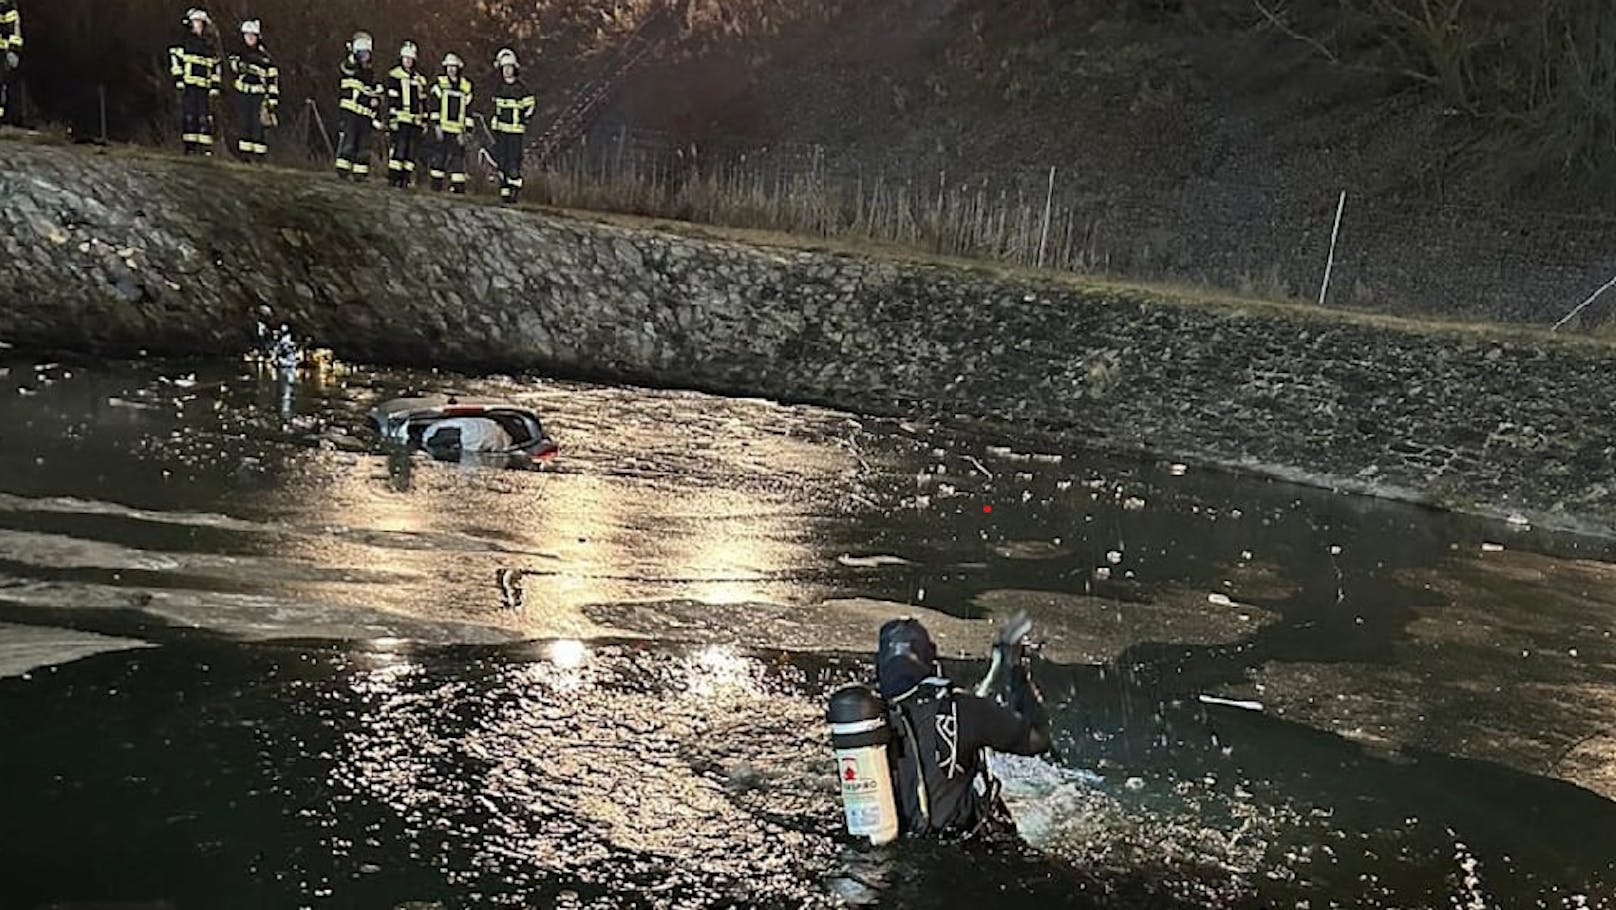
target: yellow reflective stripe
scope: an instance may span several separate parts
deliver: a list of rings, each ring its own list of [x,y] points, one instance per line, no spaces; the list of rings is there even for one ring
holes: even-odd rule
[[[183,80],[184,84],[204,87],[222,83],[222,78],[219,69],[217,58],[201,56],[180,51],[173,54],[171,70],[174,76]]]

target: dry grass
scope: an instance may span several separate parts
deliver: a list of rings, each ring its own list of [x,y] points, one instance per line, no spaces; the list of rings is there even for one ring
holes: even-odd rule
[[[878,217],[868,209],[856,209],[855,219],[837,221],[835,204],[814,187],[783,183],[778,195],[754,176],[710,179],[664,186],[647,179],[612,178],[577,168],[548,171],[528,180],[536,198],[520,208],[534,212],[637,230],[652,230],[688,238],[797,252],[813,252],[948,270],[965,277],[1011,282],[1045,293],[1076,293],[1141,304],[1214,308],[1270,318],[1365,325],[1419,334],[1440,334],[1528,343],[1616,348],[1616,327],[1589,334],[1558,334],[1539,327],[1489,321],[1413,317],[1335,306],[1324,308],[1302,300],[1265,295],[1255,281],[1247,294],[1169,280],[1151,280],[1060,266],[1040,268],[1030,262],[1025,244],[1006,258],[995,258],[986,251],[958,252],[936,239],[970,235],[969,225],[930,213],[935,220]],[[324,172],[325,161],[294,158],[266,165],[247,165],[222,157],[208,163],[245,177]],[[97,148],[97,153],[160,161],[202,164],[171,149],[116,144]],[[2,136],[38,144],[68,144],[60,133],[10,131]],[[474,179],[475,195],[456,199],[460,203],[493,204],[487,181]],[[988,209],[969,215],[983,224],[1007,217],[1003,210]]]
[[[651,230],[687,238],[797,252],[810,252],[878,260],[899,265],[940,268],[967,276],[1026,285],[1030,289],[1098,296],[1145,305],[1166,305],[1234,311],[1258,317],[1370,326],[1415,334],[1432,334],[1523,343],[1581,346],[1607,350],[1616,348],[1616,334],[1581,335],[1553,333],[1543,328],[1512,323],[1399,316],[1370,310],[1318,306],[1307,301],[1246,296],[1210,287],[1167,281],[1140,280],[1117,275],[1070,273],[936,254],[896,244],[865,240],[807,237],[777,230],[694,223],[632,214],[531,205],[523,207],[550,215],[635,230]]]

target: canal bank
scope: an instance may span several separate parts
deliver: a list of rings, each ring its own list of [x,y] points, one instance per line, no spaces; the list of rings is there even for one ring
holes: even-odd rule
[[[1591,530],[1616,528],[1616,435],[1607,422],[1606,379],[1616,353],[1603,343],[1220,300],[927,263],[760,246],[343,184],[317,174],[255,171],[204,162],[7,141],[0,148],[0,340],[28,348],[99,352],[219,353],[244,347],[255,309],[269,305],[303,333],[353,359],[546,373],[828,404],[868,413],[940,416],[1116,450],[1136,450],[1371,493]]]

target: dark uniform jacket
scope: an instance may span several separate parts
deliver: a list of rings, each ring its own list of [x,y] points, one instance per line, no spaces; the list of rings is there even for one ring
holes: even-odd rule
[[[494,117],[490,127],[497,133],[525,133],[529,122],[533,117],[536,110],[536,98],[526,87],[522,80],[519,78],[512,82],[506,82],[502,78],[493,96],[494,106]]]
[[[22,22],[20,10],[16,7],[15,0],[0,0],[0,72],[3,72],[6,65],[3,59],[8,52],[20,55],[23,49],[23,41]]]
[[[395,127],[402,125],[423,126],[425,122],[427,78],[418,71],[407,70],[399,64],[387,73],[386,87],[389,109],[389,125]]]
[[[273,107],[279,103],[279,88],[278,69],[261,42],[256,47],[246,48],[231,61],[235,77],[233,88],[239,94],[260,96]]]
[[[368,63],[362,63],[351,54],[343,62],[340,69],[341,76],[339,98],[339,106],[342,110],[374,120],[378,119],[381,91],[373,67]]]
[[[471,81],[463,76],[454,79],[445,73],[437,76],[430,88],[428,112],[430,123],[447,134],[458,135],[464,133],[469,126],[473,89]]]
[[[170,48],[171,74],[177,89],[196,88],[217,92],[222,85],[221,61],[213,41],[208,37],[188,32],[182,41]]]

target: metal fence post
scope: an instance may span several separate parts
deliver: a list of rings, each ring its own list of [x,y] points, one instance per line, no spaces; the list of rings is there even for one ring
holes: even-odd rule
[[[1051,221],[1053,194],[1056,176],[1056,166],[1051,166],[1049,174],[1048,185],[1039,246],[1036,266],[1041,269],[1045,263],[1045,256]]]
[[[1555,332],[1585,309],[1613,287],[1616,287],[1616,277],[1613,278],[1567,314],[1552,326],[1551,332]]]
[[[1318,301],[1320,306],[1325,305],[1336,255],[1336,250],[1347,197],[1347,191],[1343,190],[1340,195],[1332,232],[1328,260],[1322,283]]]

